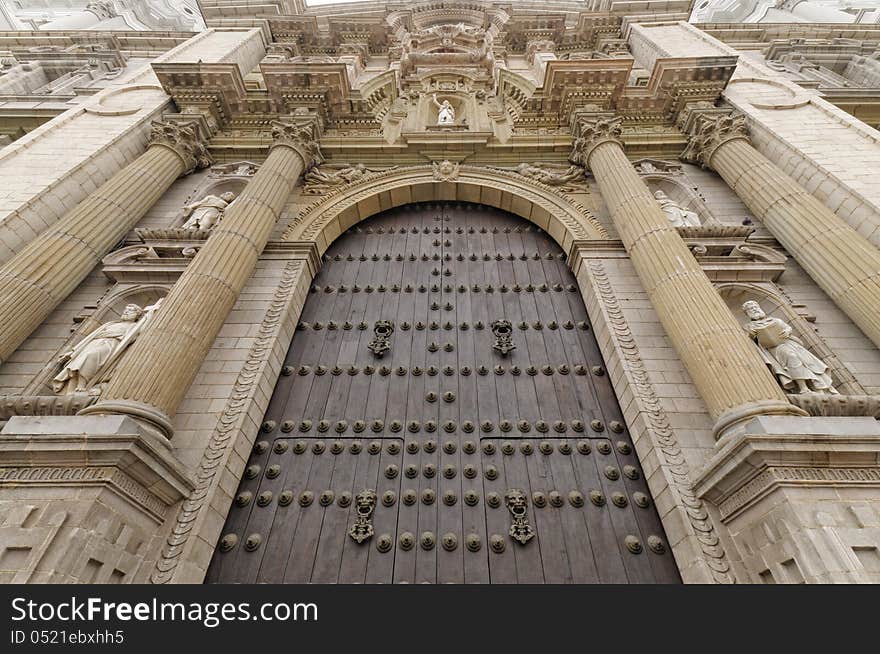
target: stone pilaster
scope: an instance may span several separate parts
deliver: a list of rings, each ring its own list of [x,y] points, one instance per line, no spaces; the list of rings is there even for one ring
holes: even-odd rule
[[[86,277],[109,251],[129,232],[178,177],[210,163],[209,157],[195,130],[190,126],[167,122],[153,122],[151,143],[145,153],[117,173],[64,217],[32,241],[0,269],[0,361],[6,359]]]
[[[98,403],[81,411],[85,414],[123,413],[133,416],[167,436],[171,435],[170,416],[174,413],[245,283],[249,278],[290,193],[303,171],[318,161],[320,154],[318,147],[319,127],[314,117],[304,116],[290,121],[273,123],[273,145],[266,160],[241,194],[226,212],[222,221],[176,283],[144,334],[135,342],[122,360]]]
[[[808,192],[749,143],[744,117],[729,115],[696,116],[694,134],[683,155],[684,159],[702,164],[715,170],[813,279],[874,343],[880,346],[880,252],[842,219]]]
[[[621,119],[593,114],[580,117],[571,158],[572,162],[587,167],[592,171],[622,241],[668,336],[687,369],[716,424],[716,433],[719,437],[728,428],[752,415],[763,414],[805,415],[803,411],[790,404],[739,324],[731,314],[673,226],[668,221],[648,188],[634,170],[625,153],[621,139]]]

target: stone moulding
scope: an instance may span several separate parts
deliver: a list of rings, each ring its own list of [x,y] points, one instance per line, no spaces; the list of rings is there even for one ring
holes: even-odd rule
[[[808,412],[811,416],[866,417],[872,417],[880,419],[880,395],[835,395],[823,393],[788,394],[789,401]]]
[[[565,195],[561,195],[557,189],[529,179],[515,172],[461,164],[454,181],[436,180],[432,165],[409,166],[368,175],[358,182],[336,188],[320,199],[304,208],[288,227],[283,238],[287,240],[317,240],[327,226],[338,217],[341,222],[345,219],[352,224],[367,217],[357,210],[359,203],[369,207],[370,215],[403,204],[421,201],[416,188],[432,187],[435,197],[425,197],[424,200],[459,200],[491,204],[481,193],[481,189],[497,195],[497,207],[520,215],[544,228],[566,249],[573,239],[608,239],[607,232],[585,206]],[[528,203],[542,210],[546,217],[543,224],[524,207],[519,207],[520,203]],[[513,199],[507,205],[500,199],[505,192]],[[318,243],[322,250],[328,246],[330,238],[327,243]],[[352,225],[346,224],[338,226],[343,231]]]
[[[65,395],[6,395],[0,396],[0,422],[14,416],[45,416],[74,415],[81,409],[94,403],[98,398],[81,392]]]
[[[685,513],[691,533],[698,541],[703,557],[716,583],[725,584],[735,583],[730,564],[704,503],[695,493],[691,479],[689,467],[667,416],[656,394],[634,338],[604,267],[602,261],[589,261],[588,268],[594,291],[604,313],[612,340],[623,356],[624,373],[632,387],[636,400],[647,423],[647,429],[658,451],[658,456],[676,500],[677,508]],[[612,359],[603,352],[610,367]]]
[[[237,378],[228,402],[215,427],[195,474],[196,486],[192,493],[182,503],[149,579],[152,584],[165,584],[171,581],[187,545],[199,523],[199,519],[206,504],[210,502],[230,449],[242,432],[244,420],[254,404],[256,391],[260,378],[267,373],[266,369],[283,319],[293,298],[297,283],[305,270],[306,261],[293,259],[287,263],[272,301],[261,324],[257,337]],[[259,406],[259,414],[265,410],[265,406]]]

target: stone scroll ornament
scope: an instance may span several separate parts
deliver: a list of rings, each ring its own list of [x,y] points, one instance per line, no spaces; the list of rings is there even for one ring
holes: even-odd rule
[[[497,351],[504,357],[512,351],[517,348],[513,343],[512,336],[513,330],[511,322],[507,320],[496,320],[491,325],[492,332],[494,336],[493,349]]]
[[[371,538],[374,534],[374,528],[372,522],[372,517],[376,506],[377,496],[375,490],[365,489],[356,495],[355,499],[356,517],[356,521],[349,529],[349,536],[359,544]]]
[[[510,536],[519,543],[524,545],[530,541],[535,535],[534,531],[528,521],[527,512],[527,507],[528,501],[524,492],[518,489],[509,489],[505,495],[505,502],[511,516],[511,525],[509,531]]]
[[[390,338],[394,331],[394,327],[391,321],[382,320],[375,323],[374,328],[374,337],[367,347],[374,355],[380,358],[391,349]]]

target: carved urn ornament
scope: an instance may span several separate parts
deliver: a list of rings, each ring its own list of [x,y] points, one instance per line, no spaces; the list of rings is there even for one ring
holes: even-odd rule
[[[374,337],[367,347],[373,354],[380,358],[391,349],[390,338],[394,330],[393,322],[389,321],[383,320],[375,322],[374,331]]]
[[[493,345],[493,349],[499,352],[502,356],[506,356],[510,352],[516,348],[512,340],[512,336],[513,330],[511,322],[507,320],[496,320],[491,325],[492,332],[495,338]]]
[[[349,529],[349,536],[359,544],[371,538],[374,534],[374,528],[372,524],[372,516],[376,506],[377,496],[374,490],[366,489],[355,495],[356,521]]]

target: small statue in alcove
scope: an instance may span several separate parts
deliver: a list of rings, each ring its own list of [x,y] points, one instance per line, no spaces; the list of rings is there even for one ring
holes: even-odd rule
[[[662,191],[659,190],[655,192],[654,196],[670,223],[675,227],[697,227],[701,224],[698,215],[694,212],[683,208],[677,203],[670,198]]]
[[[183,215],[188,220],[182,225],[182,229],[208,231],[220,222],[224,212],[232,203],[235,199],[235,194],[231,192],[224,192],[220,196],[208,195],[197,202],[183,207]]]
[[[433,96],[433,101],[438,110],[438,126],[449,126],[455,124],[455,109],[448,100],[444,99],[441,104],[437,99],[436,93]]]
[[[819,393],[838,394],[828,373],[828,366],[805,348],[799,339],[792,334],[792,327],[781,319],[767,316],[756,301],[750,300],[742,305],[743,310],[750,320],[746,327],[750,336],[756,343],[764,360],[777,379],[781,387],[788,392],[800,394],[807,393]]]

